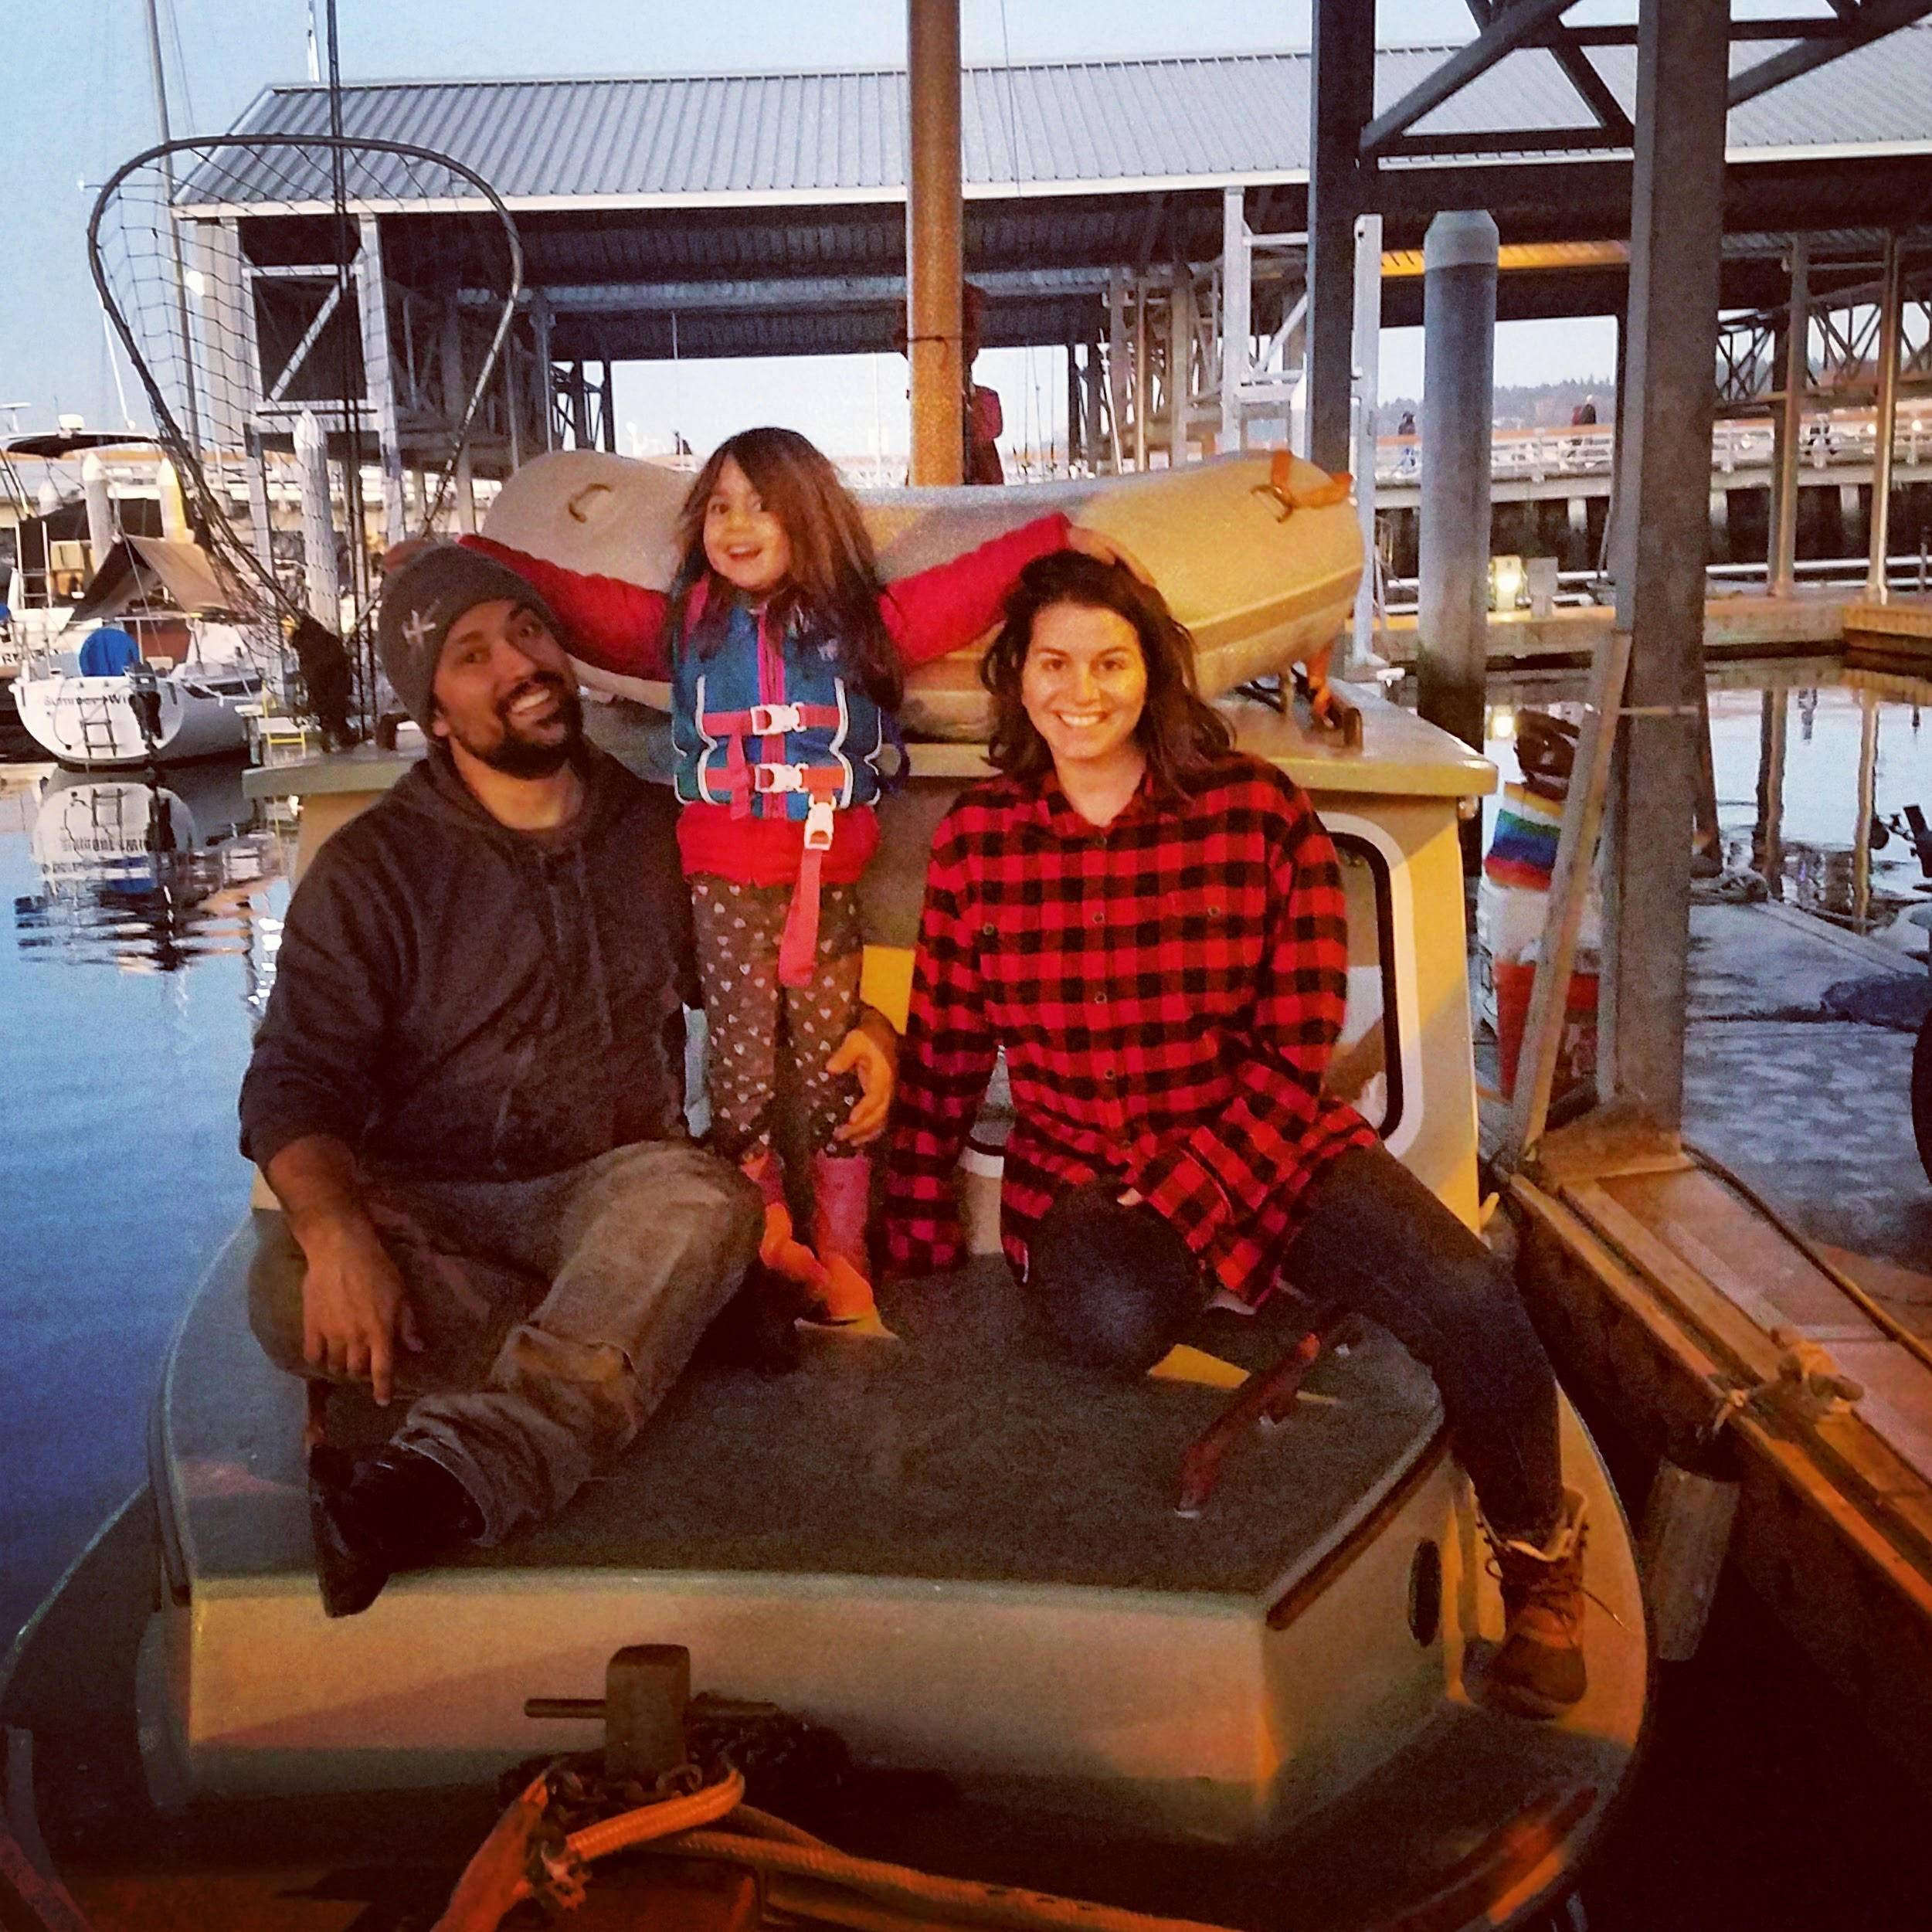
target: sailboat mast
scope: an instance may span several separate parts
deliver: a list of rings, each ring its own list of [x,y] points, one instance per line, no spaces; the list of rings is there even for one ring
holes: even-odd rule
[[[187,286],[178,223],[174,213],[175,179],[171,156],[164,154],[159,159],[164,192],[164,214],[167,224],[174,274],[177,320],[180,334],[188,433],[192,452],[199,460],[202,441]],[[151,77],[160,139],[164,144],[171,141],[158,21],[158,0],[146,0]]]

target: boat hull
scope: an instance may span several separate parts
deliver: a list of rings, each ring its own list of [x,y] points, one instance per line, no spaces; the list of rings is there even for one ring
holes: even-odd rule
[[[199,694],[193,684],[171,677],[156,678],[153,687],[159,704],[158,727],[151,747],[141,731],[130,681],[124,677],[85,677],[60,673],[23,673],[15,679],[15,700],[22,725],[39,745],[64,764],[83,769],[125,769],[239,754],[247,746],[246,715],[243,705],[259,702],[259,691],[246,698]]]
[[[1806,1649],[1928,1798],[1932,1789],[1924,1747],[1932,1723],[1932,1371],[1756,1204],[1676,1149],[1620,1145],[1613,1134],[1594,1147],[1587,1120],[1545,1141],[1538,1177],[1513,1183],[1523,1229],[1518,1276],[1560,1374],[1648,1453],[1716,1472],[1738,1483],[1735,1520],[1726,1557]],[[1823,1352],[1862,1390],[1857,1399],[1812,1401],[1780,1364],[1794,1336]]]

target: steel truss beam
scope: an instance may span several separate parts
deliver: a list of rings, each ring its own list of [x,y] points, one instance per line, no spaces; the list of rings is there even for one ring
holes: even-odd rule
[[[1634,46],[1637,32],[1633,25],[1568,26],[1560,18],[1576,0],[1465,0],[1479,29],[1477,36],[1363,130],[1360,151],[1365,158],[1383,159],[1534,151],[1536,148],[1628,149],[1634,137],[1629,118],[1584,50],[1590,47]],[[1513,52],[1533,46],[1548,50],[1594,120],[1590,129],[1553,129],[1526,135],[1519,130],[1418,136],[1408,131]],[[1747,68],[1729,82],[1728,103],[1732,108],[1932,13],[1932,0],[1832,0],[1835,17],[1732,22],[1728,30],[1732,41],[1788,42],[1782,51]]]
[[[1821,408],[1855,406],[1870,401],[1875,391],[1882,318],[1883,281],[1874,280],[1811,294],[1806,353],[1805,395]],[[1725,318],[1720,322],[1716,369],[1717,407],[1731,413],[1762,410],[1783,394],[1786,310],[1781,305]],[[1932,385],[1932,264],[1922,263],[1905,277],[1898,381],[1901,389],[1920,394]]]
[[[1735,107],[1771,89],[1932,13],[1932,0],[1865,0],[1856,5],[1849,0],[1832,0],[1841,25],[1831,36],[1809,39],[1750,67],[1731,78],[1728,96],[1729,106]]]
[[[1380,158],[1399,136],[1519,47],[1526,44],[1575,3],[1577,0],[1519,0],[1506,8],[1492,8],[1489,25],[1410,93],[1370,123],[1361,137],[1360,151],[1363,158]]]

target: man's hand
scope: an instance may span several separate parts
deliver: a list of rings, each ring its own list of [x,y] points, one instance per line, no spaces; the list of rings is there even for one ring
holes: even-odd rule
[[[1154,580],[1146,569],[1127,547],[1096,530],[1076,524],[1069,527],[1066,546],[1105,564],[1122,568],[1143,585],[1152,586]]]
[[[266,1166],[266,1177],[287,1211],[290,1231],[307,1261],[303,1289],[304,1358],[334,1376],[368,1379],[379,1404],[389,1403],[396,1343],[415,1351],[423,1346],[401,1276],[382,1244],[362,1203],[353,1152],[343,1141],[319,1133],[294,1141],[277,1152]]]
[[[896,1083],[897,1034],[883,1014],[868,1008],[826,1064],[828,1075],[856,1072],[861,1091],[846,1122],[835,1131],[834,1139],[857,1147],[877,1140],[887,1124]]]
[[[337,1223],[306,1227],[298,1235],[308,1262],[303,1286],[304,1360],[335,1376],[368,1380],[377,1404],[385,1407],[391,1400],[396,1343],[414,1352],[423,1346],[401,1275],[365,1217]]]

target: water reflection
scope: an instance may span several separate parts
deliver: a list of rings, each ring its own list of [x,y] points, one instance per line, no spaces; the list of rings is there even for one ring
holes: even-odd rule
[[[1932,684],[1845,669],[1827,660],[1804,660],[1714,667],[1709,683],[1710,770],[1723,877],[1701,889],[1766,896],[1923,954],[1927,935],[1900,919],[1932,896],[1932,871],[1922,862],[1910,825],[1912,807],[1932,813],[1932,748],[1925,742],[1924,707],[1932,702]],[[1564,671],[1491,677],[1491,756],[1512,776],[1513,709],[1528,705],[1581,718],[1585,674]]]
[[[24,957],[70,965],[107,964],[128,971],[175,973],[209,956],[235,955],[244,963],[245,1003],[258,1013],[265,1003],[281,922],[267,910],[267,885],[284,871],[280,835],[276,827],[257,826],[237,766],[176,767],[164,775],[98,775],[56,770],[41,781],[32,804],[29,847],[42,889],[14,899],[16,942]]]

